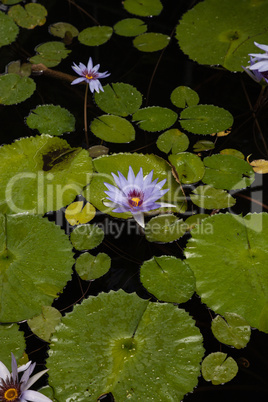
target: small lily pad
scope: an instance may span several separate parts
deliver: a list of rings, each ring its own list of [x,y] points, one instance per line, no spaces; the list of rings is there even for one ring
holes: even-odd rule
[[[36,47],[35,50],[38,54],[34,56],[29,59],[29,61],[33,64],[37,64],[41,63],[45,65],[47,67],[54,67],[58,65],[61,61],[62,59],[66,58],[71,51],[72,50],[67,50],[65,46],[62,42],[54,41],[50,41],[52,42],[47,42]]]
[[[68,33],[69,32],[73,38],[77,36],[78,36],[79,32],[76,27],[71,24],[64,22],[60,22],[52,24],[49,27],[49,31],[51,35],[64,39],[67,32]]]
[[[178,219],[175,215],[169,214],[163,214],[158,216],[154,217],[146,224],[145,231],[145,235],[147,240],[151,242],[163,242],[165,243],[172,242],[183,236],[188,228],[188,226],[182,219]]]
[[[141,129],[147,131],[151,132],[155,132],[167,129],[175,123],[178,117],[177,113],[167,108],[157,106],[153,106],[138,110],[137,112],[132,115],[132,120],[138,124]]]
[[[110,268],[111,264],[111,259],[108,255],[104,253],[100,253],[95,256],[87,252],[85,252],[78,257],[76,263],[75,268],[77,272],[81,279],[89,281],[94,280],[102,276],[108,272]]]
[[[146,17],[152,16],[156,16],[160,14],[163,8],[162,4],[161,4],[160,0],[125,0],[123,3],[124,8],[130,13],[141,16]]]
[[[112,83],[112,84],[104,86],[104,92],[95,93],[94,97],[96,103],[100,109],[107,113],[117,115],[124,117],[137,111],[140,107],[142,103],[142,96],[140,92],[133,86],[125,83]]]
[[[19,28],[18,27],[15,23],[12,18],[5,14],[4,12],[0,11],[0,47],[7,45],[8,45],[13,42],[16,38],[19,32]]]
[[[215,317],[212,321],[211,327],[213,334],[219,342],[232,346],[238,349],[244,348],[249,341],[251,333],[251,329],[249,325],[245,319],[237,314],[231,313],[226,312],[223,319],[220,315]]]
[[[109,40],[112,35],[113,31],[112,27],[106,26],[95,26],[93,27],[89,27],[80,32],[78,36],[78,40],[83,44],[89,46],[97,46],[101,45],[105,43]]]
[[[26,122],[29,127],[33,129],[37,129],[40,133],[44,133],[56,136],[60,135],[67,132],[71,132],[75,130],[75,119],[73,115],[67,110],[58,105],[59,106],[51,105],[40,105],[35,109],[31,111],[30,115],[26,118]]]
[[[215,189],[214,187],[207,185],[201,185],[195,188],[190,196],[192,202],[201,208],[206,209],[216,209],[229,208],[234,205],[236,201],[227,191],[220,189]]]
[[[104,232],[102,228],[94,224],[86,224],[88,225],[83,224],[76,227],[74,229],[71,234],[70,239],[74,247],[75,248],[80,251],[92,249],[96,248],[103,241],[104,237]]]
[[[126,18],[116,23],[113,28],[114,28],[115,33],[122,36],[130,37],[139,35],[146,32],[147,30],[147,25],[142,20],[135,18]]]
[[[203,378],[207,381],[211,381],[213,385],[217,385],[225,383],[232,380],[236,375],[238,371],[238,367],[236,361],[231,357],[227,358],[227,354],[220,352],[216,352],[210,354],[206,356],[202,363],[202,372]]]
[[[189,145],[189,140],[187,136],[179,130],[177,129],[170,129],[159,136],[156,143],[157,147],[163,152],[168,153],[171,151],[174,154],[185,151],[188,147]]]
[[[34,80],[29,77],[23,77],[17,74],[11,74],[7,74],[0,76],[0,104],[11,105],[19,103],[24,101],[30,97],[34,92],[36,88],[36,84],[35,84]]]
[[[194,106],[198,104],[199,102],[199,97],[197,93],[195,91],[188,87],[184,86],[179,86],[172,91],[171,96],[171,102],[176,106],[179,108],[184,108],[188,106]]]
[[[238,150],[234,149],[224,149],[220,151],[220,154],[223,155],[229,155],[237,157],[243,160],[244,160],[244,154]]]
[[[204,165],[202,161],[198,156],[193,154],[189,152],[183,152],[176,154],[170,154],[168,158],[171,163],[174,167],[178,175],[180,182],[184,184],[189,184],[197,182],[201,180],[204,175],[205,171]]]
[[[50,338],[56,327],[60,322],[62,317],[61,313],[55,308],[51,306],[42,306],[42,311],[41,315],[36,316],[28,320],[27,322],[32,332],[44,341],[49,342]]]
[[[86,203],[85,206],[83,201],[76,201],[71,204],[66,208],[65,213],[65,217],[69,224],[73,226],[80,224],[84,224],[89,222],[90,221],[95,217],[96,211],[94,207],[90,203]]]
[[[15,324],[7,324],[5,325],[1,323],[0,328],[1,349],[0,350],[0,361],[8,367],[10,367],[11,355],[11,351],[17,359],[21,358],[25,349],[26,345],[23,332],[19,330],[19,325],[14,323]]]
[[[159,33],[149,32],[150,33],[145,33],[138,36],[133,40],[133,43],[134,47],[143,52],[153,52],[161,50],[166,47],[169,43],[170,39],[171,38],[167,35]]]
[[[255,174],[253,169],[246,161],[231,155],[221,155],[213,155],[209,157],[204,158],[203,162],[206,168],[204,177],[203,178],[203,182],[217,188],[231,190],[244,188],[250,186],[253,182],[255,178]]]
[[[144,262],[140,269],[140,279],[145,288],[159,300],[162,301],[174,303],[183,303],[189,300],[192,296],[195,290],[195,278],[193,272],[185,262],[172,256],[163,256],[159,257],[154,257],[150,260]]]
[[[226,110],[222,108],[212,105],[198,105],[194,106],[190,106],[182,111],[180,115],[180,123],[182,128],[194,134],[200,134],[205,135],[210,134],[224,130],[230,127],[233,123],[233,118],[231,114]]]
[[[193,146],[193,147],[194,152],[201,152],[211,150],[215,148],[215,144],[211,141],[205,140],[199,140],[201,141],[197,141]]]
[[[108,142],[119,143],[127,143],[133,141],[135,138],[135,130],[132,124],[127,120],[121,117],[113,115],[103,115],[96,118],[91,122],[90,126],[90,130],[99,138]]]
[[[40,4],[36,3],[29,3],[23,7],[20,5],[15,5],[9,9],[8,14],[20,27],[28,29],[32,29],[37,26],[41,26],[45,24],[46,20],[47,12],[46,8]]]

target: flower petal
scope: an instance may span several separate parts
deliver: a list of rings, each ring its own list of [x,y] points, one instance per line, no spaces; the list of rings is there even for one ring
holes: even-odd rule
[[[10,373],[6,366],[0,361],[0,379],[6,380],[5,379],[8,377],[10,377]]]
[[[87,66],[87,70],[90,71],[93,69],[93,62],[91,57],[90,56],[88,62]]]
[[[138,224],[142,227],[144,228],[145,226],[144,220],[144,216],[143,212],[139,211],[141,212],[133,213],[133,217]]]
[[[254,42],[255,46],[256,46],[261,49],[265,51],[266,52],[268,52],[268,45],[258,44],[260,43]]]
[[[72,81],[71,84],[72,85],[74,85],[79,83],[83,81],[86,81],[86,78],[82,77],[81,77],[79,78],[78,78]]]
[[[52,402],[52,400],[47,397],[39,392],[31,390],[27,390],[22,393],[21,398],[23,398],[25,400],[33,402]]]
[[[26,383],[22,383],[21,387],[22,391],[26,391],[28,389],[43,375],[49,370],[47,369],[44,370],[39,372],[30,378],[28,382]]]

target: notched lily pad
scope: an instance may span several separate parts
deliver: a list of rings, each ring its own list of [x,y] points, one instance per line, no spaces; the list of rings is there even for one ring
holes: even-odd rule
[[[216,339],[222,343],[233,346],[238,349],[244,348],[249,341],[251,333],[251,329],[249,325],[245,319],[237,314],[231,313],[226,312],[223,319],[220,315],[215,317],[212,321],[211,327],[213,334],[216,338]]]
[[[72,50],[67,50],[65,46],[62,42],[54,41],[50,41],[52,42],[47,42],[36,47],[35,50],[37,54],[29,59],[29,61],[33,64],[38,64],[42,63],[43,64],[47,67],[54,67],[58,65],[61,61],[62,59],[66,58],[71,51]]]
[[[205,140],[200,140],[195,143],[193,147],[194,152],[202,152],[214,149],[215,148],[215,144],[211,141]]]
[[[95,217],[96,211],[94,207],[94,206],[89,203],[84,204],[84,202],[82,201],[76,201],[71,204],[66,208],[65,213],[65,217],[69,224],[73,226],[80,224],[84,224],[89,222],[90,221]]]
[[[198,104],[199,102],[199,96],[195,91],[188,87],[184,86],[179,86],[172,91],[171,96],[171,102],[176,106],[179,108],[184,108],[188,106],[194,106]]]
[[[147,30],[147,25],[142,20],[135,18],[126,18],[116,23],[113,28],[114,28],[115,33],[122,36],[130,37],[139,35],[146,32]]]
[[[76,263],[75,268],[77,272],[81,279],[85,280],[90,281],[94,280],[102,276],[108,272],[110,268],[111,264],[111,259],[108,255],[104,253],[100,253],[95,256],[87,252],[85,252],[78,257]]]
[[[48,29],[49,29],[49,33],[54,36],[59,37],[63,39],[65,38],[66,34],[70,34],[72,38],[78,36],[79,32],[76,27],[71,24],[64,22],[59,22],[57,23],[51,24]]]
[[[205,168],[203,162],[198,156],[193,154],[189,152],[182,152],[177,154],[170,154],[168,158],[171,163],[174,167],[178,175],[180,182],[184,184],[189,184],[197,182],[201,180],[205,172]]]
[[[196,205],[204,209],[218,209],[229,208],[233,206],[237,201],[226,191],[221,189],[215,189],[214,187],[207,185],[201,185],[196,187],[190,195],[191,201]]]
[[[153,52],[161,50],[167,46],[169,44],[170,38],[168,35],[165,35],[160,33],[148,32],[150,33],[145,33],[138,36],[133,40],[133,43],[134,47],[143,52]]]
[[[96,248],[103,241],[104,237],[104,232],[102,228],[94,224],[82,224],[84,225],[79,225],[75,227],[71,234],[70,239],[74,247],[75,248],[80,251],[92,249]]]
[[[140,107],[142,103],[142,96],[140,92],[133,86],[125,83],[112,83],[112,84],[104,86],[104,92],[95,93],[94,98],[96,103],[100,109],[107,113],[117,115],[124,117],[137,111]]]
[[[29,77],[23,77],[17,74],[11,73],[0,76],[0,104],[7,105],[11,105],[19,103],[24,101],[30,97],[36,89],[36,85],[33,79]]]
[[[157,147],[163,152],[168,153],[171,151],[174,154],[185,151],[188,147],[189,145],[189,140],[187,136],[179,130],[177,129],[170,129],[159,136],[156,143]]]
[[[26,118],[26,122],[29,127],[33,129],[37,129],[40,133],[44,133],[56,136],[60,135],[67,132],[71,132],[75,130],[75,119],[73,115],[66,109],[60,106],[50,105],[40,105],[30,113],[30,115]]]
[[[188,228],[188,226],[182,219],[178,219],[175,215],[171,214],[164,214],[154,217],[146,224],[145,231],[145,235],[147,240],[151,242],[158,242],[167,243],[172,242],[178,239],[184,235]]]
[[[7,45],[8,45],[13,42],[16,38],[19,32],[19,28],[18,27],[15,23],[12,18],[5,14],[4,12],[0,11],[0,47]]]
[[[20,5],[15,5],[9,9],[8,14],[20,27],[28,29],[34,29],[37,25],[40,26],[44,25],[46,21],[47,11],[45,7],[40,4],[36,3],[28,3],[23,7]]]
[[[216,352],[210,354],[206,356],[202,363],[202,372],[203,378],[207,381],[211,381],[213,385],[217,385],[225,383],[232,380],[236,375],[238,371],[238,367],[236,361],[231,357],[227,357],[227,354],[220,352]]]
[[[124,8],[130,13],[141,16],[148,17],[152,16],[156,16],[160,14],[163,8],[162,4],[161,4],[160,0],[125,0],[123,3]]]
[[[42,312],[41,314],[30,319],[27,322],[32,332],[44,341],[49,342],[52,334],[55,330],[56,326],[60,323],[62,316],[60,312],[55,308],[51,306],[42,306]]]
[[[113,115],[107,115],[103,115],[96,118],[92,121],[90,125],[90,129],[93,133],[95,135],[103,140],[108,142],[119,143],[127,143],[133,141],[135,138],[135,130],[132,124],[127,120],[121,117]]]
[[[132,115],[132,120],[138,124],[141,129],[147,131],[151,132],[155,132],[167,129],[175,123],[178,117],[177,113],[167,108],[157,106],[153,106],[138,110],[137,112]]]
[[[112,35],[113,31],[112,27],[106,26],[95,26],[93,27],[89,27],[80,32],[78,36],[78,40],[83,44],[89,46],[97,46],[101,45],[105,43],[109,40]]]

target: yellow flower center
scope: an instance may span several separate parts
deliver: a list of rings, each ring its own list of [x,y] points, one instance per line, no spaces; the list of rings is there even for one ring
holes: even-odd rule
[[[131,202],[132,200],[131,204],[136,207],[139,206],[139,202],[142,200],[138,197],[133,197],[132,199],[131,197]]]
[[[86,78],[88,79],[92,79],[93,77],[93,75],[90,75],[86,74]]]
[[[5,390],[4,397],[6,401],[16,401],[18,397],[18,393],[17,389],[13,388],[9,388],[6,392]]]

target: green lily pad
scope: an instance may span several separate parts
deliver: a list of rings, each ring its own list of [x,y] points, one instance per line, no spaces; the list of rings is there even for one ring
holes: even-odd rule
[[[41,313],[42,306],[51,304],[61,291],[71,277],[72,272],[73,258],[72,247],[68,238],[58,226],[44,218],[36,215],[22,214],[15,215],[0,215],[0,301],[0,322],[16,322],[31,318],[35,315]]]
[[[215,148],[215,144],[211,141],[205,140],[200,140],[195,143],[193,147],[194,152],[201,152],[211,150]]]
[[[170,154],[168,158],[171,163],[174,167],[178,175],[180,182],[184,184],[189,184],[197,182],[202,179],[205,172],[205,168],[203,163],[201,159],[196,155],[189,152],[182,152],[177,154]]]
[[[153,132],[164,130],[168,128],[173,125],[176,121],[178,117],[177,113],[167,108],[157,106],[153,106],[138,110],[137,112],[132,115],[132,120],[138,124],[141,129],[146,131]]]
[[[171,96],[171,102],[176,106],[179,108],[184,108],[188,106],[194,106],[198,104],[199,102],[199,96],[195,91],[188,87],[184,86],[179,86],[172,91]]]
[[[81,251],[96,248],[103,241],[104,237],[104,232],[102,228],[94,224],[82,224],[84,225],[79,225],[75,227],[71,234],[70,239],[74,247],[77,250]]]
[[[244,154],[238,150],[234,149],[224,149],[220,151],[220,154],[223,155],[229,155],[234,156],[243,160],[244,160]]]
[[[156,16],[160,14],[163,8],[162,4],[161,4],[160,0],[125,0],[123,3],[124,8],[130,13],[137,15],[146,17],[146,16],[150,17],[151,16]]]
[[[222,343],[233,346],[238,349],[244,348],[249,341],[251,333],[250,327],[244,318],[234,313],[230,313],[226,312],[223,319],[220,315],[215,317],[212,321],[211,327],[213,334],[216,338],[218,340]]]
[[[211,381],[213,385],[217,385],[225,383],[233,379],[236,375],[238,371],[238,367],[236,361],[231,357],[227,358],[227,354],[220,352],[216,352],[210,354],[206,356],[202,363],[202,375],[206,381]]]
[[[185,262],[172,256],[162,256],[160,257],[154,257],[150,260],[144,262],[140,269],[140,279],[144,287],[159,300],[174,303],[183,303],[189,300],[192,296],[195,290],[195,278],[193,272]]]
[[[268,39],[267,24],[263,16],[268,14],[268,3],[264,1],[243,0],[243,5],[240,1],[226,0],[219,1],[217,0],[205,0],[194,7],[185,13],[176,29],[176,37],[183,52],[187,54],[190,58],[201,64],[216,65],[220,65],[232,71],[243,71],[241,66],[247,66],[249,59],[248,53],[256,53],[256,48],[254,45],[254,39],[259,43],[268,43]]]
[[[28,77],[30,76],[32,72],[31,65],[30,63],[23,63],[21,64],[20,60],[16,60],[18,61],[13,61],[6,66],[6,73],[11,74],[17,74],[23,77]]]
[[[250,164],[243,160],[234,156],[230,155],[221,155],[213,155],[209,157],[204,158],[203,162],[206,168],[205,173],[203,178],[203,182],[217,188],[231,190],[244,188],[250,186],[253,182],[255,178],[255,174],[253,169]]]
[[[26,122],[29,127],[33,129],[37,129],[40,133],[44,133],[57,136],[67,132],[71,132],[75,130],[75,119],[73,115],[69,111],[64,108],[60,106],[50,105],[40,105],[30,113],[30,115],[26,118]]]
[[[201,134],[203,135],[212,134],[216,132],[222,131],[230,127],[233,123],[233,118],[231,114],[226,110],[222,108],[212,105],[197,105],[195,106],[190,106],[182,111],[180,115],[180,123],[182,128],[194,134]]]
[[[6,5],[13,5],[17,3],[24,1],[22,0],[3,0],[0,2]]]
[[[220,189],[215,189],[214,187],[207,185],[200,185],[191,192],[190,197],[193,203],[201,208],[208,209],[216,209],[229,208],[235,205],[236,201],[227,191]]]
[[[113,31],[112,27],[108,26],[96,26],[92,27],[89,27],[85,29],[79,33],[78,38],[79,42],[85,45],[90,46],[97,46],[101,45],[105,43],[109,40],[113,33]]]
[[[104,253],[100,253],[94,256],[89,253],[85,252],[77,258],[75,268],[77,272],[81,279],[89,281],[90,280],[94,280],[102,276],[108,272],[110,268],[111,264],[111,259],[108,255]]]
[[[178,401],[196,386],[200,369],[200,360],[203,354],[202,337],[192,318],[185,311],[170,304],[162,303],[151,303],[146,300],[141,299],[135,294],[128,294],[121,290],[117,292],[102,293],[95,297],[91,296],[83,301],[81,305],[76,305],[73,311],[65,316],[52,339],[47,366],[49,370],[49,383],[54,390],[56,399],[60,401],[75,400],[82,402],[96,401],[101,394],[111,392],[117,401],[143,401],[147,399],[159,401],[173,400]],[[81,327],[81,321],[87,324]]]
[[[30,97],[36,89],[36,85],[33,79],[26,77],[22,77],[19,75],[10,73],[12,74],[7,74],[0,76],[0,104],[9,105],[16,104],[24,101]]]
[[[62,316],[58,310],[51,306],[42,306],[42,311],[41,315],[36,316],[28,320],[27,322],[32,332],[44,341],[49,342],[52,334],[55,330],[56,326],[60,323]]]
[[[13,42],[16,38],[19,32],[19,28],[18,27],[15,23],[12,18],[5,14],[4,12],[0,11],[0,47],[7,45],[8,45]]]
[[[165,132],[158,137],[156,144],[159,149],[163,152],[168,153],[171,151],[174,154],[185,151],[188,147],[189,145],[189,140],[187,136],[179,130],[177,129],[170,129]]]
[[[59,138],[43,134],[40,136],[24,138],[16,141],[12,144],[0,147],[0,180],[1,184],[0,189],[0,212],[19,213],[25,212],[42,215],[48,211],[57,210],[71,203],[74,199],[90,181],[93,168],[91,159],[88,155],[87,151],[80,148],[72,148],[66,141]]]
[[[77,28],[71,24],[64,22],[60,22],[52,24],[49,27],[49,33],[54,36],[59,37],[63,39],[65,38],[66,33],[70,33],[72,37],[73,38],[77,36],[78,36],[79,32]]]
[[[104,92],[95,93],[94,98],[96,103],[100,109],[107,113],[122,116],[124,117],[134,113],[139,109],[142,103],[142,95],[136,88],[131,85],[123,83],[112,83],[112,84],[104,86]]]
[[[166,179],[167,182],[162,189],[169,188],[169,191],[159,200],[162,202],[168,202],[176,205],[176,208],[169,208],[173,212],[181,212],[185,210],[185,198],[180,187],[172,175],[170,166],[165,160],[153,154],[149,155],[134,153],[121,153],[123,154],[105,155],[93,160],[95,171],[99,174],[95,174],[89,186],[87,186],[83,193],[84,197],[90,202],[99,210],[112,216],[125,219],[131,217],[131,213],[115,213],[111,211],[111,208],[107,208],[103,203],[106,199],[106,194],[103,192],[108,190],[104,184],[106,182],[116,185],[111,175],[111,171],[116,174],[118,170],[126,177],[127,177],[130,165],[133,169],[136,176],[142,166],[143,170],[143,174],[146,175],[154,170],[153,179],[159,178],[159,181]],[[167,209],[162,207],[157,210],[153,210],[152,213],[156,214],[160,212],[167,211]]]
[[[23,333],[22,331],[19,331],[19,326],[16,324],[4,324],[6,325],[0,324],[0,336],[1,342],[0,357],[0,361],[8,367],[10,367],[11,359],[11,351],[17,359],[21,358],[25,349],[26,345]]]
[[[90,125],[90,129],[93,133],[95,135],[99,138],[108,142],[119,143],[127,143],[133,141],[135,138],[135,130],[132,124],[127,120],[121,117],[113,115],[107,115],[103,115],[96,118],[92,121]]]
[[[41,63],[45,65],[47,67],[54,67],[58,65],[61,61],[62,59],[66,58],[71,51],[66,49],[65,45],[61,42],[55,41],[51,41],[53,42],[47,42],[36,47],[35,50],[38,54],[34,56],[29,59],[29,61],[33,64],[37,64]]]
[[[188,226],[188,230],[190,230],[197,225],[201,224],[202,220],[210,215],[201,213],[199,214],[195,214],[189,217],[185,220],[185,222]]]
[[[147,25],[142,20],[135,18],[126,18],[116,23],[113,28],[114,28],[115,33],[122,36],[130,37],[139,35],[146,32],[147,30]]]
[[[187,262],[195,274],[197,292],[200,296],[202,301],[217,313],[224,316],[226,312],[235,313],[242,316],[253,327],[268,332],[268,319],[263,320],[263,312],[267,308],[268,284],[267,259],[268,247],[268,213],[249,214],[244,217],[227,213],[210,216],[202,221],[202,230],[193,229],[191,233],[192,237],[188,242],[185,252]]]
[[[172,242],[183,236],[188,228],[188,226],[182,219],[178,219],[175,215],[169,214],[163,214],[158,216],[154,217],[146,224],[145,231],[145,235],[147,240],[151,242],[163,242],[165,243]]]
[[[159,33],[149,32],[150,33],[145,33],[138,36],[133,40],[133,43],[134,47],[143,52],[153,52],[161,50],[168,46],[170,39],[171,38],[167,35]]]
[[[46,20],[47,12],[46,8],[40,4],[36,3],[28,3],[23,7],[20,5],[15,5],[9,9],[8,14],[20,27],[28,29],[32,29],[37,26],[41,26],[45,24]]]

